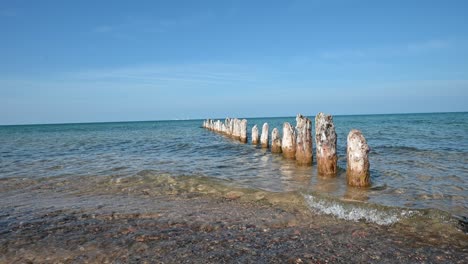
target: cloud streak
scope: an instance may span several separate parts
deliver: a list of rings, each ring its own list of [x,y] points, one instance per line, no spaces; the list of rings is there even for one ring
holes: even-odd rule
[[[126,36],[130,38],[139,34],[158,34],[195,26],[201,22],[209,18],[210,14],[197,14],[192,16],[167,19],[157,19],[146,17],[142,17],[130,16],[123,19],[121,23],[111,24],[106,24],[98,25],[91,29],[92,33],[109,34],[115,37],[119,37]]]
[[[70,78],[82,82],[88,82],[92,83],[99,82],[103,83],[107,82],[112,83],[117,82],[132,83],[136,85],[141,84],[152,84],[158,87],[176,87],[190,85],[194,87],[200,87],[204,85],[227,85],[240,82],[245,83],[257,82],[257,80],[254,75],[249,72],[248,67],[232,64],[185,64],[181,65],[174,65],[170,66],[152,65],[93,70],[65,74],[65,78]]]
[[[466,101],[468,97],[468,79],[403,80],[351,81],[337,78],[326,80],[313,79],[306,71],[301,82],[280,71],[254,65],[206,63],[202,64],[154,65],[134,66],[63,73],[56,73],[52,76],[40,76],[15,79],[0,77],[0,108],[0,112],[11,113],[18,115],[17,119],[0,118],[0,124],[13,123],[108,121],[114,120],[146,120],[184,118],[200,118],[231,115],[241,116],[292,115],[297,111],[305,113],[314,113],[320,111],[327,111],[331,113],[372,113],[408,111],[466,111]],[[38,114],[38,109],[49,114],[47,118]],[[451,103],[436,106],[441,99]],[[419,106],[413,106],[407,102],[418,102]],[[54,117],[57,112],[62,116]],[[105,113],[114,113],[110,117]],[[354,107],[360,105],[359,110]],[[25,109],[32,109],[25,113]]]
[[[100,25],[102,26],[98,26],[93,29],[93,32],[100,33],[104,33],[111,32],[114,28],[110,26],[106,25]]]
[[[416,43],[411,43],[407,45],[406,50],[408,52],[419,53],[426,52],[430,52],[436,50],[444,49],[450,47],[450,41],[446,40],[428,40],[428,41]]]
[[[396,44],[388,46],[383,46],[367,48],[328,50],[319,52],[318,57],[325,60],[348,60],[371,59],[381,58],[398,57],[411,56],[433,52],[450,47],[451,43],[449,40],[432,39],[434,40],[430,40],[410,43],[402,44]]]

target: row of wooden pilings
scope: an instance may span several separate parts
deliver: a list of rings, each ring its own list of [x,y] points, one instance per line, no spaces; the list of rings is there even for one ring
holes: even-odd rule
[[[312,165],[313,157],[312,120],[300,114],[296,115],[296,128],[286,121],[283,125],[283,132],[281,137],[278,129],[274,128],[271,133],[271,146],[269,140],[269,124],[264,122],[260,136],[257,125],[252,126],[251,138],[251,142],[256,145],[260,144],[264,148],[270,148],[272,153],[281,153],[286,158],[296,160],[297,164],[309,166]],[[325,176],[334,176],[338,173],[337,160],[337,137],[332,115],[320,113],[315,116],[315,130],[316,154],[318,173]],[[369,150],[366,140],[360,131],[354,129],[349,132],[347,139],[347,182],[349,186],[365,187],[370,185],[370,165],[368,156]],[[238,140],[247,144],[247,119],[226,118],[224,122],[217,120],[208,119],[203,122],[203,127],[210,130],[217,132]]]

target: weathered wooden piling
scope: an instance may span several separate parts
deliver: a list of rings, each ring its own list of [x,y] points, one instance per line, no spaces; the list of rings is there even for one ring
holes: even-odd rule
[[[283,156],[290,159],[294,159],[295,158],[296,150],[296,134],[294,128],[287,122],[286,121],[283,125],[282,149]]]
[[[240,141],[244,143],[248,142],[247,141],[247,125],[248,121],[246,119],[242,119],[240,122]]]
[[[316,150],[318,173],[321,175],[331,176],[336,175],[337,171],[337,136],[336,134],[332,116],[324,113],[318,113],[315,119],[315,130],[316,146]]]
[[[236,118],[233,121],[233,132],[232,137],[236,139],[240,139],[241,133],[240,120]]]
[[[245,119],[241,120],[237,119],[226,118],[224,121],[207,119],[203,122],[203,127],[218,133],[223,134],[227,136],[241,141],[242,142],[247,142],[247,125],[248,121]]]
[[[219,120],[218,119],[215,123],[215,131],[219,133],[220,132],[222,131],[222,122]]]
[[[226,134],[226,131],[227,129],[224,122],[220,121],[221,125],[221,129],[220,133],[225,134]]]
[[[296,143],[296,151],[295,155],[297,164],[302,165],[312,165],[313,155],[313,144],[311,130],[312,123],[310,119],[302,115],[298,114],[296,118],[296,130],[297,134]]]
[[[347,141],[347,182],[349,186],[363,187],[370,186],[370,172],[369,170],[370,166],[368,154],[370,150],[367,144],[366,140],[360,131],[354,129],[348,134]]]
[[[231,136],[232,134],[231,124],[231,120],[228,116],[225,120],[224,124],[225,128],[225,129],[224,133],[228,136]]]
[[[269,146],[269,127],[268,123],[264,123],[262,127],[261,142],[262,148],[268,148]]]
[[[281,141],[279,132],[277,128],[274,128],[272,131],[271,139],[272,141],[271,148],[271,152],[274,153],[281,153],[282,151],[282,143]]]
[[[209,118],[206,122],[206,128],[209,130],[213,130],[214,128],[214,121],[210,119]]]
[[[252,139],[252,144],[257,145],[259,142],[259,138],[260,140],[259,135],[258,126],[256,125],[254,125],[252,129],[251,135]]]
[[[234,137],[234,119],[230,119],[229,122],[228,133],[227,133],[229,137]]]

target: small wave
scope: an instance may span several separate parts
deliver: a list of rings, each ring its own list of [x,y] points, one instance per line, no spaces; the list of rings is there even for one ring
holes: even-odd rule
[[[56,165],[52,166],[46,169],[51,170],[60,170],[64,168],[64,166],[60,165]]]
[[[388,145],[382,145],[384,146],[376,146],[372,148],[372,151],[377,150],[391,150],[395,151],[418,152],[428,151],[426,150],[415,147],[407,146]]]
[[[363,221],[375,223],[381,225],[391,225],[398,222],[402,219],[418,214],[418,212],[413,210],[393,209],[388,208],[388,209],[373,208],[370,206],[358,205],[349,203],[345,204],[337,201],[323,199],[309,195],[304,195],[304,198],[309,206],[314,212],[322,214],[331,215],[341,219],[355,221]]]
[[[120,167],[115,167],[110,170],[112,171],[119,171],[128,169],[130,167],[124,166],[118,166]]]

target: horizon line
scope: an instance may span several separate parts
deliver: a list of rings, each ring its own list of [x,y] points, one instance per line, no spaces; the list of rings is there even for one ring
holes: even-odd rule
[[[146,120],[131,120],[109,121],[93,121],[73,122],[69,122],[35,123],[29,123],[7,124],[0,124],[0,127],[15,126],[29,126],[52,125],[66,125],[89,124],[99,124],[122,123],[127,123],[150,122],[156,122],[179,121],[194,121],[210,119],[215,120],[222,120],[228,117],[223,118],[195,118],[181,119],[177,118],[173,119]],[[412,112],[390,113],[386,113],[366,114],[362,113],[358,114],[336,114],[331,116],[366,116],[389,115],[400,115],[423,114],[441,114],[468,113],[468,111],[449,111],[445,112]],[[256,117],[236,117],[239,119],[249,119],[272,118],[291,118],[296,116],[258,116]],[[316,115],[305,115],[303,116],[311,117]]]

